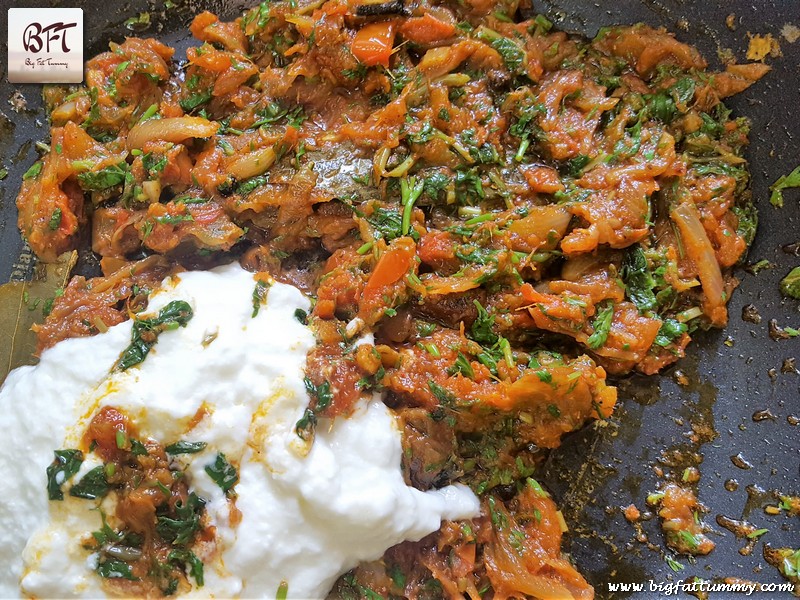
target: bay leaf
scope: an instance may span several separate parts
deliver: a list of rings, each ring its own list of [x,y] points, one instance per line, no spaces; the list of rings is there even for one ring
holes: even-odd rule
[[[0,382],[4,381],[10,371],[23,365],[36,363],[35,353],[37,342],[35,333],[30,330],[31,326],[44,320],[44,308],[66,284],[77,259],[77,251],[61,255],[57,263],[40,263],[36,265],[31,281],[22,282],[12,282],[0,285],[0,339],[5,340],[0,346]]]

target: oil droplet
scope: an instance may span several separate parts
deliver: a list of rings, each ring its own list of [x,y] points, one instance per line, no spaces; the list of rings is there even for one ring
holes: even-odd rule
[[[738,490],[739,486],[739,482],[735,479],[729,479],[725,481],[724,486],[727,491],[732,492]]]
[[[775,420],[775,415],[773,415],[769,409],[763,409],[765,410],[760,410],[756,412],[752,415],[752,419],[754,422],[758,422],[770,419]]]
[[[753,465],[744,458],[741,452],[730,457],[731,460],[734,465],[739,468],[745,470],[751,469]]]

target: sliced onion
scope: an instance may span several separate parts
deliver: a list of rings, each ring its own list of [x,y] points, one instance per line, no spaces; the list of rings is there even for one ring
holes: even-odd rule
[[[129,149],[141,149],[148,141],[165,141],[175,143],[179,143],[189,138],[206,138],[214,135],[219,128],[219,124],[200,117],[186,116],[173,118],[153,119],[135,125],[130,131],[127,138],[127,145]]]
[[[692,203],[684,202],[672,211],[670,215],[680,231],[683,243],[687,253],[695,264],[709,308],[724,307],[725,302],[723,277],[712,245],[707,236],[695,207]]]
[[[244,155],[234,158],[227,166],[228,173],[238,180],[244,180],[264,173],[276,161],[276,154],[272,147],[267,147],[256,150]]]

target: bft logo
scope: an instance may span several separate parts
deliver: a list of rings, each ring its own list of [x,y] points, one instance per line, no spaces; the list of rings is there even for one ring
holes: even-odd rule
[[[83,79],[83,11],[79,8],[10,8],[8,12],[8,80],[13,83],[80,83]]]
[[[68,29],[77,27],[77,23],[65,23],[59,22],[43,27],[39,22],[32,22],[25,30],[23,34],[23,45],[26,51],[34,53],[39,53],[46,46],[46,52],[50,53],[50,43],[56,41],[61,40],[61,49],[63,53],[69,53],[70,49],[67,45],[67,36],[66,34]]]

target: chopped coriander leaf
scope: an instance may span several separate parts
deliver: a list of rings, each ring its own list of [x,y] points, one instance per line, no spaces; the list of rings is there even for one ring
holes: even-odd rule
[[[56,459],[46,468],[48,496],[50,500],[63,500],[64,496],[61,487],[65,482],[71,478],[78,472],[83,461],[83,453],[79,450],[71,449],[53,451]]]
[[[125,349],[115,365],[114,370],[123,371],[142,362],[156,343],[159,335],[164,331],[185,326],[193,316],[193,310],[187,302],[175,300],[169,303],[159,311],[158,316],[147,319],[135,319],[131,333],[131,344]]]
[[[747,534],[747,538],[752,539],[756,539],[762,536],[767,533],[768,533],[768,529],[763,528],[761,529],[757,529]]]
[[[165,447],[166,453],[171,455],[188,454],[194,454],[200,452],[206,448],[207,444],[206,442],[195,442],[179,441]]]
[[[23,180],[34,178],[38,176],[42,170],[43,164],[41,161],[38,161],[32,165],[23,175]]]
[[[70,489],[70,495],[74,497],[92,500],[102,498],[107,494],[110,488],[106,478],[105,467],[101,465],[89,470],[84,477]]]
[[[257,280],[252,295],[252,304],[253,310],[250,317],[254,318],[258,315],[261,305],[266,302],[267,294],[270,287],[270,283],[262,280]]]
[[[133,581],[139,581],[133,574],[130,565],[122,560],[106,558],[99,562],[96,568],[96,571],[101,577],[111,579],[125,579]]]
[[[474,378],[474,371],[469,361],[463,353],[459,352],[456,360],[453,366],[447,371],[451,374],[455,374],[459,373],[468,378]]]
[[[128,170],[127,162],[122,161],[116,165],[112,165],[96,171],[88,171],[77,174],[77,178],[81,188],[87,191],[103,191],[124,183],[126,174]]]
[[[131,453],[135,456],[148,456],[148,451],[146,447],[143,443],[138,440],[134,439],[130,439],[131,447]]]
[[[665,560],[671,569],[675,572],[681,571],[685,568],[684,565],[672,558],[671,556],[667,555],[665,558]]]
[[[192,94],[185,98],[180,100],[179,103],[182,109],[187,112],[190,112],[202,105],[210,101],[212,97],[211,89]]]
[[[59,229],[62,219],[62,212],[61,208],[56,208],[53,212],[49,221],[48,226],[51,231],[55,231]]]
[[[193,540],[195,535],[201,528],[200,516],[206,504],[204,500],[191,491],[185,502],[178,501],[175,506],[175,518],[164,515],[157,515],[156,532],[166,541],[178,545],[187,545]]]
[[[657,301],[653,289],[657,284],[649,269],[647,259],[641,246],[637,244],[626,252],[622,267],[622,276],[626,289],[626,294],[630,300],[641,312],[653,310],[657,307]]]
[[[222,452],[218,452],[214,462],[205,467],[205,471],[209,476],[225,493],[229,492],[238,480],[238,474],[236,470],[227,460],[225,456]]]
[[[521,45],[509,38],[505,37],[494,31],[488,28],[481,26],[476,32],[477,37],[481,40],[488,43],[495,50],[500,54],[506,67],[513,73],[524,74],[527,66],[527,54]]]
[[[202,561],[191,551],[183,549],[171,550],[167,557],[167,561],[171,563],[178,563],[185,567],[188,566],[188,571],[195,580],[198,587],[204,586],[204,566]]]
[[[316,399],[315,412],[321,412],[328,408],[332,402],[333,398],[330,382],[326,381],[317,386],[313,382],[310,378],[306,377],[304,379],[304,384],[307,392],[312,399]]]
[[[800,267],[796,267],[783,278],[780,284],[781,292],[786,296],[796,299],[800,299]]]
[[[367,218],[367,222],[376,230],[378,237],[383,237],[386,241],[390,241],[402,235],[402,217],[400,213],[394,210],[382,208],[378,208]]]
[[[599,309],[592,324],[593,332],[586,341],[587,346],[594,350],[601,348],[606,342],[610,332],[614,311],[614,307],[612,303],[607,303]]]
[[[669,318],[664,320],[655,339],[654,343],[659,346],[663,347],[667,347],[682,335],[688,331],[688,326],[686,323],[682,323],[674,319]]]
[[[474,304],[477,310],[478,315],[471,327],[471,338],[475,341],[484,346],[492,346],[499,341],[499,336],[493,332],[492,328],[495,321],[494,315],[489,315],[485,308],[482,306],[478,300],[474,300]]]
[[[780,208],[783,207],[784,200],[783,197],[783,191],[786,189],[800,187],[800,165],[789,174],[781,176],[770,188],[771,193],[770,202],[773,206]]]

